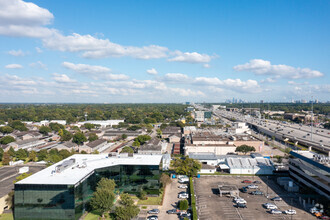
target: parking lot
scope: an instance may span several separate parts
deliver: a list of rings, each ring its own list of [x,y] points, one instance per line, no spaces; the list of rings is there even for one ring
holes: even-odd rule
[[[267,179],[267,177],[256,177],[218,176],[203,176],[199,179],[195,179],[194,184],[198,214],[199,220],[258,220],[262,220],[269,219],[273,220],[282,219],[306,220],[313,219],[317,219],[300,208],[297,204],[296,200],[297,198],[295,194],[286,192],[271,178]],[[226,196],[227,195],[220,197],[218,187],[220,183],[231,185],[236,185],[239,189],[250,184],[242,183],[242,180],[261,181],[261,184],[257,184],[264,195],[253,195],[246,193],[239,192],[239,196],[245,199],[247,203],[247,208],[236,208],[234,205],[233,199]],[[292,216],[284,214],[270,214],[269,211],[261,205],[265,203],[273,203],[282,211],[290,209],[292,204],[292,209],[296,210],[297,214]],[[277,196],[281,197],[283,200],[274,202],[269,199]],[[248,192],[256,190],[251,188]],[[268,199],[266,196],[268,191]]]

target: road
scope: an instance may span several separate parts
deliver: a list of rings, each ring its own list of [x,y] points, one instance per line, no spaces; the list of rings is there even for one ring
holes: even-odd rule
[[[230,112],[223,110],[216,110],[212,112],[216,115],[216,116],[229,119],[234,118],[240,122],[245,122],[253,126],[258,130],[271,136],[275,136],[277,139],[284,140],[290,140],[293,142],[297,142],[305,145],[314,147],[318,150],[328,153],[330,152],[330,131],[326,129],[316,127],[312,128],[308,126],[272,120],[258,119],[238,113],[234,112]]]

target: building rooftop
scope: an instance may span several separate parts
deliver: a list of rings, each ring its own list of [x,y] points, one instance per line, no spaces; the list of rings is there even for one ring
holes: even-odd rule
[[[35,184],[58,185],[74,185],[85,178],[93,174],[95,169],[119,165],[159,165],[162,159],[162,155],[144,155],[134,154],[131,158],[126,155],[108,156],[108,154],[75,154],[70,157],[55,164],[43,170],[16,183],[17,184]]]
[[[102,143],[107,142],[106,140],[102,139],[98,139],[96,140],[91,142],[87,144],[86,145],[91,148],[94,148],[100,145],[100,144],[104,144]]]

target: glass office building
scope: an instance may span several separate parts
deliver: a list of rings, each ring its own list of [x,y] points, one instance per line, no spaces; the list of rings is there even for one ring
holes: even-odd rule
[[[289,153],[293,156],[289,160],[289,172],[292,177],[299,182],[315,190],[319,194],[326,197],[326,198],[330,199],[330,166],[329,168],[330,161],[329,157],[319,155],[313,152],[307,151],[292,151]]]
[[[143,190],[150,194],[159,194],[160,185],[159,181],[160,177],[160,167],[162,155],[134,155],[133,157],[121,158],[104,158],[96,159],[95,155],[80,156],[74,155],[75,162],[59,172],[55,169],[60,165],[54,165],[15,184],[14,218],[18,220],[25,219],[79,219],[85,211],[96,187],[99,180],[103,177],[115,180],[116,184],[116,193],[126,192],[132,194],[138,193]],[[79,165],[79,159],[91,156],[90,160],[84,158],[84,166]]]

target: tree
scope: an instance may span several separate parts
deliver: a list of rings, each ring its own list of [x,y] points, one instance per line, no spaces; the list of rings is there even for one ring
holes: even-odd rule
[[[61,139],[59,140],[64,141],[69,141],[71,140],[73,136],[72,133],[64,129],[65,130],[61,129],[59,133],[59,134],[61,137]]]
[[[162,133],[161,129],[160,129],[155,130],[157,131],[157,135],[160,139],[161,135],[162,137]]]
[[[330,122],[326,123],[324,125],[325,130],[326,129],[330,129]]]
[[[188,208],[188,201],[186,200],[180,200],[178,206],[180,210],[187,210]]]
[[[131,147],[127,146],[125,146],[120,153],[134,153],[134,151]]]
[[[88,141],[89,139],[89,143],[90,142],[94,141],[98,139],[98,135],[97,137],[96,133],[90,133],[89,136]]]
[[[161,130],[163,130],[169,125],[167,124],[161,124],[160,127]]]
[[[115,215],[117,220],[130,220],[136,216],[137,216],[140,210],[139,209],[135,204],[134,206],[134,202],[129,195],[125,193],[121,195],[120,200],[119,202],[120,206],[117,206],[115,210]]]
[[[59,131],[60,129],[64,129],[63,130],[66,128],[62,125],[57,123],[50,123],[49,126],[52,131],[60,132]]]
[[[4,151],[1,147],[0,150],[0,161],[2,161],[3,153],[4,155]]]
[[[127,137],[127,135],[126,134],[122,134],[122,138],[124,141]]]
[[[109,212],[111,209],[113,205],[115,197],[114,190],[116,185],[115,184],[114,180],[105,178],[103,178],[98,182],[96,190],[93,194],[93,196],[90,203],[93,209],[101,211],[103,218],[105,212]]]
[[[6,136],[0,139],[0,144],[4,144],[5,145],[15,141],[15,139],[11,136]]]
[[[90,123],[86,123],[85,122],[84,127],[90,131],[91,129],[95,128],[95,125]]]
[[[242,146],[237,147],[235,151],[236,152],[241,152],[245,154],[249,152],[254,152],[257,150],[252,146],[244,145],[240,145]]]
[[[192,159],[188,157],[181,158],[177,159],[176,159],[171,162],[173,167],[175,168],[176,173],[183,175],[186,175],[192,177],[192,176],[196,176],[198,172],[201,168],[201,164],[199,161]]]
[[[51,131],[50,127],[42,125],[39,129],[39,133],[43,134],[44,135],[48,135],[49,131],[50,133]]]
[[[8,134],[13,132],[13,128],[12,128],[9,126],[3,126],[1,127],[0,128],[0,132],[4,134]]]
[[[13,182],[14,183],[16,183],[32,175],[32,173],[24,173],[22,174],[17,177],[16,178]]]
[[[25,160],[28,156],[28,151],[24,149],[18,149],[20,150],[16,151],[16,158],[20,160]]]
[[[144,200],[148,199],[147,198],[147,192],[143,190],[141,190],[138,195],[139,197],[139,199]]]
[[[21,131],[26,131],[28,130],[22,122],[18,120],[15,120],[8,123],[8,125],[14,129]]]
[[[141,127],[137,125],[135,125],[128,127],[127,130],[136,131],[136,130],[141,129]]]
[[[15,157],[16,156],[16,152],[12,146],[11,146],[8,151],[8,152],[11,157]]]
[[[162,173],[160,178],[160,182],[162,185],[162,187],[164,187],[172,182],[171,178],[170,177],[170,176],[165,173]]]
[[[38,152],[37,153],[38,161],[43,161],[47,159],[48,155],[47,150],[45,149],[43,149]]]
[[[140,147],[140,142],[136,140],[135,140],[132,145],[132,146],[139,147]]]
[[[9,165],[10,159],[10,154],[8,152],[4,152],[2,158],[2,164],[5,165]]]
[[[37,157],[37,155],[35,151],[31,151],[29,154],[29,158],[28,156],[29,160],[30,161],[36,161]]]
[[[58,152],[58,153],[62,160],[63,159],[64,159],[72,155],[68,150],[64,149],[63,149]]]
[[[86,143],[87,139],[83,133],[82,132],[78,132],[74,135],[73,136],[73,142],[79,145],[82,145],[85,141]]]
[[[136,139],[135,137],[135,141],[137,141],[141,144],[139,145],[142,145],[146,142],[152,138],[148,135],[139,135]]]

